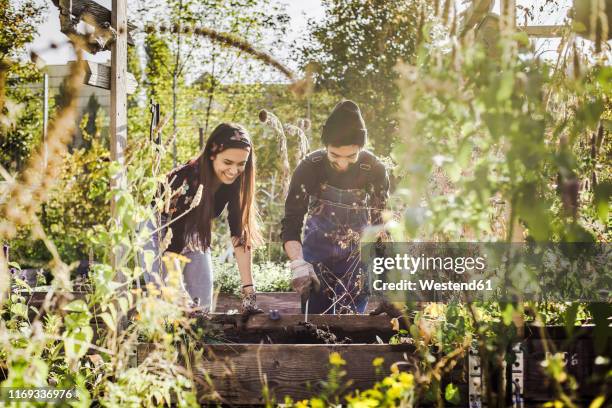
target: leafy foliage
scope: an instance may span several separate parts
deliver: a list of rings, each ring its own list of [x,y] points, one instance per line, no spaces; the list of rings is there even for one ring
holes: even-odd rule
[[[33,144],[37,142],[41,127],[40,104],[37,92],[26,88],[25,84],[38,81],[42,78],[32,63],[16,61],[23,54],[24,46],[33,39],[37,24],[41,19],[43,8],[32,1],[22,2],[18,5],[8,0],[1,0],[0,5],[0,66],[7,68],[2,72],[6,79],[7,100],[0,103],[0,109],[4,111],[0,123],[0,165],[14,171],[21,167],[28,155]]]
[[[258,292],[285,292],[291,290],[291,274],[287,265],[280,264],[272,262],[255,262],[252,269],[253,278],[256,283]],[[241,283],[239,274],[235,263],[222,263],[214,258],[213,265],[215,284],[215,288],[223,293],[232,293],[238,295],[241,289]]]
[[[483,42],[477,34],[458,35],[454,25],[427,24],[414,64],[400,65],[403,100],[401,141],[391,153],[398,164],[399,183],[397,194],[404,203],[403,220],[391,232],[397,240],[427,239],[436,241],[567,242],[607,242],[609,238],[607,204],[611,196],[601,193],[595,201],[593,190],[605,191],[611,176],[609,166],[601,165],[611,146],[601,138],[609,121],[610,71],[605,55],[592,55],[587,59],[572,37],[564,37],[556,65],[535,57],[526,34],[514,31],[502,18],[497,41]],[[411,336],[429,343],[437,338],[452,348],[456,327],[474,336],[483,364],[484,377],[490,380],[492,372],[501,372],[503,361],[512,361],[510,349],[525,321],[551,321],[556,311],[564,310],[571,332],[578,316],[578,306],[536,304],[519,302],[471,304],[448,308],[442,320],[454,326],[435,325],[444,336],[433,335],[431,330],[422,331],[422,317],[417,314]],[[557,398],[572,407],[572,379],[551,360],[549,375],[559,383]],[[504,399],[504,384],[500,382],[495,387],[486,384],[488,405]],[[590,317],[603,329],[605,317],[611,315],[608,303]],[[605,342],[608,336],[601,332],[596,343]],[[580,306],[582,311],[597,304]]]
[[[323,21],[311,21],[309,26],[310,36],[310,43],[301,49],[299,57],[302,67],[315,73],[315,84],[340,96],[355,100],[361,107],[375,151],[384,155],[388,154],[398,135],[397,113],[399,108],[400,94],[397,84],[398,75],[395,68],[398,61],[410,62],[414,58],[418,33],[419,18],[424,19],[427,11],[419,1],[404,1],[400,0],[386,1],[381,0],[364,2],[356,0],[343,0],[339,1],[324,1],[326,16]]]
[[[363,105],[377,150],[385,152],[392,144],[400,181],[394,201],[402,205],[402,222],[388,226],[396,240],[571,241],[609,241],[610,169],[606,161],[610,154],[610,66],[602,55],[583,56],[569,39],[563,39],[559,61],[553,65],[532,57],[526,36],[503,28],[494,53],[469,33],[463,38],[431,17],[414,3],[341,1],[337,3],[326,2],[327,21],[310,25],[319,44],[305,51],[305,60],[321,58],[316,80],[326,90],[295,101],[285,86],[225,84],[218,71],[210,72],[192,87],[179,81],[178,121],[179,162],[198,153],[194,101],[204,92],[208,121],[237,120],[252,126],[260,159],[260,197],[271,238],[282,210],[273,175],[278,173],[278,140],[270,132],[252,125],[260,108],[272,108],[286,124],[310,116],[315,134],[338,95],[354,98]],[[90,148],[67,153],[58,187],[42,214],[42,228],[36,230],[41,250],[22,239],[21,261],[48,260],[53,276],[49,300],[39,310],[28,305],[26,294],[32,290],[22,281],[13,279],[8,298],[0,304],[0,378],[3,386],[77,386],[82,405],[123,406],[197,405],[195,368],[202,357],[207,330],[193,327],[186,299],[179,286],[183,257],[169,255],[163,259],[169,269],[168,287],[138,288],[143,270],[138,258],[151,259],[142,247],[149,237],[138,226],[154,216],[155,192],[171,162],[166,147],[147,143],[146,112],[131,98],[131,135],[126,189],[108,190],[108,180],[120,172],[119,164],[106,161],[109,152],[97,135],[89,139]],[[535,304],[519,302],[407,306],[408,328],[398,329],[392,343],[413,343],[420,361],[412,374],[396,369],[370,389],[354,393],[346,401],[351,407],[413,405],[422,401],[461,404],[455,383],[443,388],[440,379],[477,343],[487,380],[513,359],[509,350],[525,322],[564,324],[571,333],[576,323],[593,322],[598,354],[609,341],[610,304]],[[236,5],[216,2],[172,1],[169,16],[188,24],[206,18],[222,21],[221,29],[246,34],[252,17],[259,40],[266,29],[285,24],[260,10],[253,15],[246,12],[266,3],[247,0]],[[168,72],[181,45],[160,34],[147,37],[149,60],[146,87],[169,110],[171,94]],[[336,352],[330,356],[330,374],[322,383],[322,394],[303,402],[285,401],[288,406],[323,406],[340,403],[345,384],[344,359]],[[61,260],[82,258],[92,248],[98,261],[91,273],[92,292],[84,299],[70,298],[69,267]],[[262,250],[254,271],[259,290],[285,290],[290,285],[286,264],[267,262],[281,257]],[[560,355],[549,356],[544,371],[555,384],[558,395],[552,405],[572,406],[576,380],[566,372]],[[3,127],[24,132],[10,140],[24,142],[23,146],[5,145],[25,156],[36,137],[34,114],[28,125],[15,127],[15,108],[0,110]],[[28,39],[28,24],[12,25],[14,11],[10,5],[1,11],[11,24],[2,26],[0,46]],[[216,262],[217,285],[222,291],[237,292],[238,275],[233,264]],[[504,383],[486,387],[489,406],[501,405]],[[211,44],[218,68],[229,69],[242,58],[224,59],[215,44]],[[134,361],[134,350],[141,341],[155,343],[146,358]],[[222,249],[227,227],[219,221],[216,252]],[[390,120],[399,109],[401,94],[401,135]],[[117,219],[107,223],[109,201],[116,203]],[[25,74],[10,74],[9,85],[25,80]],[[0,255],[0,273],[5,276],[8,265]],[[601,394],[591,406],[603,406],[606,397]],[[393,69],[398,58],[404,60],[398,75]],[[196,13],[197,7],[215,9],[210,14]],[[188,52],[193,43],[185,41],[183,51]],[[0,74],[7,71],[3,60]]]
[[[59,254],[64,259],[75,261],[88,259],[91,246],[87,237],[88,231],[95,226],[105,224],[110,216],[108,196],[109,192],[109,176],[110,154],[107,147],[103,145],[99,131],[92,135],[88,134],[83,126],[82,131],[86,147],[74,150],[64,158],[64,166],[61,179],[42,210],[41,221],[50,238],[56,243]],[[24,228],[19,238],[11,241],[12,252],[15,260],[24,267],[41,267],[50,261],[50,254],[42,241],[33,241]],[[101,129],[105,117],[100,114],[97,119],[97,129]],[[93,254],[95,260],[102,256],[99,252]],[[84,126],[89,122],[86,114],[83,119]]]

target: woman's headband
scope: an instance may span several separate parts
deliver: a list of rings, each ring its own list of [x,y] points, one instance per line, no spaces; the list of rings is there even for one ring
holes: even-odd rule
[[[235,130],[231,133],[222,135],[217,142],[213,142],[211,152],[216,153],[220,152],[229,148],[236,148],[245,149],[250,151],[252,147],[251,142],[247,134],[239,131]]]

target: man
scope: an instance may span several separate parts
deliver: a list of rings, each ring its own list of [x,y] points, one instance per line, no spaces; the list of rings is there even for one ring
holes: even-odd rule
[[[352,312],[363,313],[367,305],[368,297],[366,269],[360,260],[359,246],[361,235],[365,227],[382,223],[381,214],[388,198],[389,180],[385,167],[376,156],[363,149],[367,139],[367,130],[359,108],[354,101],[345,100],[337,104],[324,125],[322,132],[322,142],[325,148],[311,153],[299,163],[292,177],[286,202],[281,235],[285,251],[290,259],[294,288],[302,297],[302,313],[308,300],[308,313],[331,314]],[[305,215],[304,236],[300,239]]]

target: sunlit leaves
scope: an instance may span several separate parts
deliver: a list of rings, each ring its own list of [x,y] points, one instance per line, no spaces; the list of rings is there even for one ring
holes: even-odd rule
[[[396,82],[398,74],[394,67],[398,61],[412,61],[416,51],[417,28],[420,3],[415,1],[367,1],[344,0],[334,2],[324,1],[326,15],[323,21],[310,21],[310,43],[302,48],[300,60],[303,67],[316,61],[316,71],[315,80],[318,85],[341,96],[355,100],[361,107],[369,132],[370,140],[377,153],[388,154],[397,134],[396,114],[399,108],[400,96]]]

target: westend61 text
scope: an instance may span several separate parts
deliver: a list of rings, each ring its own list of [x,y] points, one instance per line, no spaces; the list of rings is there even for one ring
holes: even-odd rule
[[[377,257],[373,259],[373,273],[380,274],[388,270],[395,269],[406,271],[414,275],[418,270],[427,271],[434,271],[436,270],[453,271],[458,274],[462,274],[466,271],[471,270],[483,271],[486,267],[485,257],[434,257],[422,255],[417,257],[406,254],[396,254],[395,257]]]
[[[381,280],[374,280],[373,285],[374,289],[378,291],[415,291],[419,290],[424,291],[485,291],[483,290],[489,291],[493,290],[492,284],[490,280],[481,280],[473,280],[469,282],[454,282],[450,281],[442,282],[437,282],[433,280],[418,280],[417,282],[406,280],[401,280],[397,282],[385,282]]]

